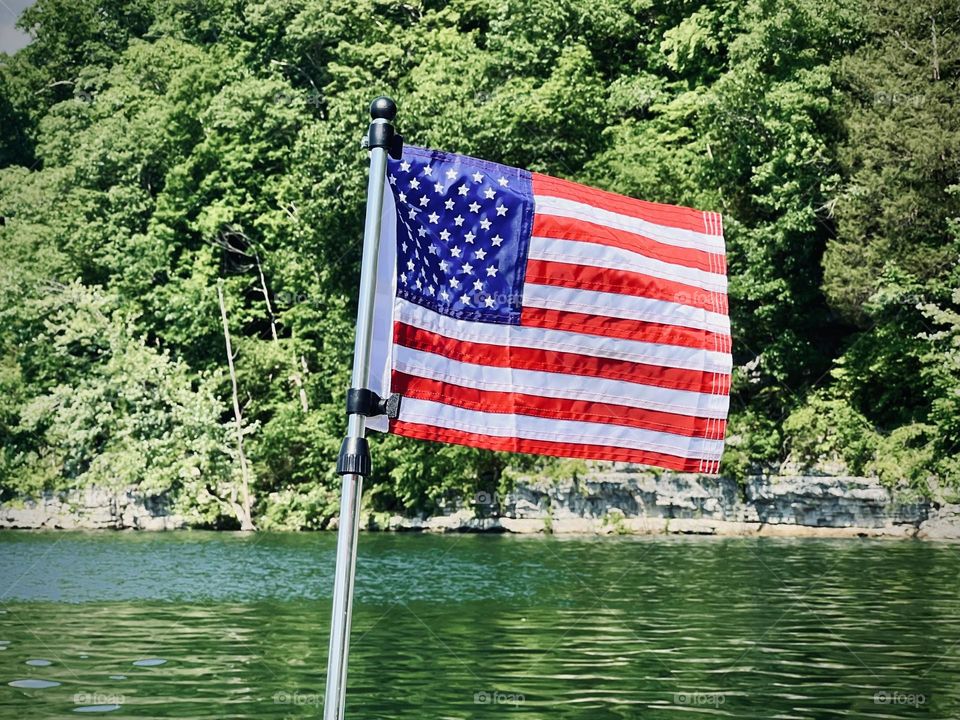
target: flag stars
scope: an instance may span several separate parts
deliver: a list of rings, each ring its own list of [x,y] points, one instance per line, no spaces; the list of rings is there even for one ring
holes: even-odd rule
[[[484,300],[484,302],[485,306],[489,308],[494,306],[495,302],[493,298],[492,297],[488,295]]]
[[[468,186],[465,184],[463,184],[458,187],[458,193],[462,196],[466,196],[468,193]]]
[[[440,182],[438,182],[434,184],[434,189],[436,193],[441,194],[444,192],[444,185]]]
[[[417,214],[418,210],[417,208],[412,208],[412,206],[408,212],[408,217],[411,219],[415,219]]]
[[[414,190],[419,189],[420,185],[420,181],[415,178],[412,178],[409,182],[409,187]]]
[[[423,170],[423,174],[426,176],[432,176],[432,167],[428,165],[426,165]]]
[[[466,294],[462,294],[460,298],[461,303],[465,305],[469,305],[471,304],[469,296]]]
[[[500,247],[504,239],[498,234],[491,238],[491,243],[493,247]]]
[[[420,206],[424,207],[428,205],[429,203],[429,198],[425,195],[420,198],[419,202]]]
[[[391,174],[389,177],[389,181],[391,185],[396,185],[397,179],[395,175]]]
[[[405,273],[401,273],[400,278],[401,282],[404,284],[408,283],[407,282],[407,277]]]
[[[469,263],[464,263],[461,269],[461,272],[465,274],[473,274],[473,266]]]
[[[464,219],[461,215],[457,215],[454,219],[455,226],[459,227],[463,225],[464,221]]]
[[[484,193],[484,196],[488,199],[492,199],[495,197],[496,193],[492,188],[487,188]]]
[[[478,213],[480,208],[480,207],[479,203],[473,202],[468,206],[471,213]]]
[[[406,203],[406,194],[402,191],[398,193],[398,199],[399,199],[401,203]]]
[[[478,279],[478,280],[474,281],[473,286],[476,291],[482,291],[483,287],[483,283],[482,281]]]
[[[458,247],[460,246],[455,246],[453,247],[452,247],[450,252],[451,252],[452,257],[460,257],[462,250]]]
[[[502,187],[507,187],[508,185],[508,180],[504,177],[500,177],[498,181],[499,185]]]
[[[431,244],[428,249],[430,253],[434,255],[438,254],[439,249],[435,244]]]
[[[485,218],[480,222],[480,224],[481,228],[485,231],[489,230],[489,229],[491,225],[491,221]]]
[[[428,215],[428,219],[431,224],[437,224],[439,220],[439,214],[438,216],[435,212]]]
[[[442,290],[440,293],[440,297],[442,298],[444,302],[448,301],[450,296],[449,295],[446,291],[447,290]]]
[[[415,266],[414,267],[414,263],[412,260],[408,260],[407,263],[407,269],[411,271],[413,271]]]
[[[474,252],[475,259],[476,258],[480,260],[484,260],[487,254],[486,251],[481,248]]]
[[[457,289],[460,287],[460,282],[457,278],[453,277],[449,279],[449,283],[452,288]]]
[[[410,169],[410,164],[407,160],[403,160],[400,165],[400,169],[404,172],[408,172]]]
[[[476,237],[476,235],[471,232],[468,232],[464,237],[466,243],[473,244]]]
[[[446,175],[447,179],[456,179],[457,175],[457,172],[453,169],[451,168],[447,170]]]
[[[422,225],[421,227],[419,227],[417,232],[419,237],[423,237],[426,236],[427,232],[426,227],[425,229]]]
[[[449,267],[449,263],[445,260],[441,260],[439,263],[439,266],[442,272],[446,273]]]
[[[483,182],[482,181],[484,177],[479,171],[478,171],[472,175],[473,180],[477,183]]]
[[[439,234],[440,238],[444,241],[450,240],[449,239],[451,234],[448,230],[444,229]]]
[[[454,204],[455,204],[453,199],[447,199],[444,204],[444,205],[447,210],[451,210],[454,208]]]
[[[498,217],[506,216],[508,209],[505,205],[500,205],[496,207],[496,212]]]
[[[498,271],[498,267],[494,266],[488,266],[486,269],[487,277],[496,277]]]
[[[401,247],[404,253],[406,253],[408,250],[408,246],[405,240],[401,243]]]

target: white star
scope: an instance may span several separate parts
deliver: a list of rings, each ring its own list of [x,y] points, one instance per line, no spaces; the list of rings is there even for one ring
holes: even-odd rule
[[[399,191],[398,196],[398,198],[402,204],[406,202],[406,197],[405,193]]]
[[[458,246],[454,246],[451,250],[451,255],[454,257],[458,257],[460,256],[462,251],[461,250]]]
[[[432,174],[432,167],[428,165],[424,167],[423,174],[427,176],[431,176]]]
[[[413,189],[419,189],[420,185],[420,183],[416,178],[412,178],[409,183],[409,187]]]
[[[433,224],[437,224],[439,219],[439,216],[435,213],[431,213],[428,217],[429,222]]]
[[[508,208],[503,205],[501,205],[496,207],[497,216],[505,216],[507,213]]]
[[[468,263],[464,263],[462,267],[461,271],[466,274],[473,274],[473,267],[472,265]]]
[[[408,172],[410,168],[410,163],[405,160],[403,161],[402,161],[400,165],[400,169],[404,172]]]
[[[491,223],[488,219],[484,218],[480,223],[481,228],[485,231],[490,229]]]
[[[435,192],[439,194],[443,194],[444,187],[442,183],[438,182],[434,185]]]
[[[441,270],[445,273],[449,267],[449,263],[445,260],[441,260],[439,264]]]
[[[400,280],[405,284],[407,283],[407,275],[402,273],[400,276]]]
[[[474,252],[474,254],[477,259],[481,260],[485,259],[487,253],[482,248],[478,250]]]
[[[485,197],[488,199],[492,199],[495,197],[496,193],[492,188],[487,188],[487,189],[484,193]]]
[[[483,283],[482,281],[478,279],[473,284],[475,290],[480,291],[481,291],[483,287]]]
[[[422,288],[422,283],[420,279],[417,279],[415,284],[418,290],[421,290]]]
[[[391,174],[389,177],[389,180],[390,184],[395,186],[396,184],[397,179],[395,175]]]
[[[466,305],[470,305],[470,299],[466,294],[462,294],[460,298],[461,302]]]
[[[504,177],[500,177],[498,181],[499,185],[502,187],[507,187],[508,185],[508,180]]]
[[[467,195],[468,191],[468,188],[466,184],[464,184],[458,187],[458,193],[463,196]]]
[[[455,224],[458,228],[459,227],[463,225],[464,219],[461,215],[456,216],[454,219]]]
[[[418,209],[414,208],[411,207],[408,213],[408,217],[411,219],[415,218],[418,211]]]
[[[429,198],[425,195],[420,198],[419,204],[424,207],[428,205],[429,203]]]
[[[454,203],[455,204],[453,199],[447,199],[444,204],[446,209],[451,211],[454,207]]]
[[[407,245],[406,241],[405,241],[401,243],[401,246],[404,253],[406,253],[408,249],[408,245]]]
[[[441,239],[445,241],[449,239],[450,235],[449,231],[445,229],[439,233]]]
[[[480,206],[478,203],[474,202],[475,203],[472,203],[468,206],[471,212],[475,213],[479,213]]]
[[[449,299],[449,294],[445,291],[447,290],[442,290],[440,294],[440,295],[445,302]]]
[[[419,237],[423,237],[427,234],[427,230],[424,227],[420,226],[422,227],[418,228],[418,233]]]
[[[435,290],[435,289],[432,285],[427,287],[427,294],[432,296],[434,294]]]
[[[431,244],[428,249],[430,253],[436,255],[438,252],[438,248],[435,244]]]
[[[465,236],[465,240],[466,242],[472,244],[477,236],[472,233],[473,232],[468,232]]]
[[[495,247],[500,247],[501,243],[503,242],[503,238],[498,235],[495,235],[491,240],[492,245]]]
[[[454,277],[449,280],[451,286],[455,289],[459,288],[460,287],[460,283],[458,279]]]
[[[414,268],[414,264],[412,260],[408,260],[407,263],[407,268],[412,271]]]
[[[472,177],[474,181],[478,183],[482,181],[484,176],[478,171],[474,173]]]
[[[486,307],[492,307],[495,303],[492,297],[491,296],[487,296],[484,300]]]
[[[486,268],[487,276],[490,277],[496,277],[498,271],[498,267],[494,266],[489,266]]]
[[[446,173],[446,177],[449,179],[454,179],[458,176],[457,175],[456,171],[451,168]]]

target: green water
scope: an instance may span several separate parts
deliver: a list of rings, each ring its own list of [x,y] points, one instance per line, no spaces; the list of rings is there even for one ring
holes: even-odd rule
[[[366,535],[361,537],[348,706],[349,718],[794,718],[960,718],[960,545],[897,542],[746,539],[576,539],[475,536]],[[332,534],[45,534],[0,532],[0,717],[278,718],[319,716],[322,704],[334,541]]]

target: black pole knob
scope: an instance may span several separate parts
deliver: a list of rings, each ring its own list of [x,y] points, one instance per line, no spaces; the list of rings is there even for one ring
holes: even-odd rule
[[[371,103],[370,110],[371,117],[374,119],[384,119],[391,122],[395,117],[398,110],[396,104],[391,98],[384,96],[380,96]]]

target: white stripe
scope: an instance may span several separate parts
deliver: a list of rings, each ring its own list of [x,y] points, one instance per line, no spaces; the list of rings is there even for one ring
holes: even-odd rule
[[[476,411],[436,402],[410,398],[405,398],[401,405],[399,417],[401,421],[423,424],[497,437],[520,438],[553,442],[602,445],[663,453],[688,458],[718,459],[722,455],[723,441],[677,435],[630,427],[600,423],[558,420],[533,416]]]
[[[725,275],[662,261],[629,250],[596,243],[538,237],[534,236],[530,241],[528,257],[532,259],[571,263],[602,268],[635,272],[663,279],[690,285],[714,292],[725,293],[727,289],[727,279]]]
[[[425,378],[452,383],[481,390],[518,393],[629,406],[696,417],[725,418],[729,403],[728,396],[665,388],[625,381],[568,374],[482,365],[451,359],[428,352],[394,345],[394,368],[400,372]]]
[[[725,374],[732,371],[732,357],[727,353],[672,345],[653,343],[550,329],[468,321],[450,317],[402,299],[397,299],[395,316],[398,321],[460,341],[482,343],[501,346],[507,354],[510,347],[534,348],[562,352],[568,352],[653,365]]]
[[[540,285],[527,281],[524,286],[523,305],[545,309],[601,315],[694,328],[722,334],[730,334],[729,316],[682,304],[615,293]]]
[[[595,207],[586,203],[545,195],[535,195],[535,212],[539,214],[565,217],[600,224],[608,227],[642,235],[654,240],[675,246],[721,254],[725,252],[724,241],[722,236],[661,225],[639,218]]]

